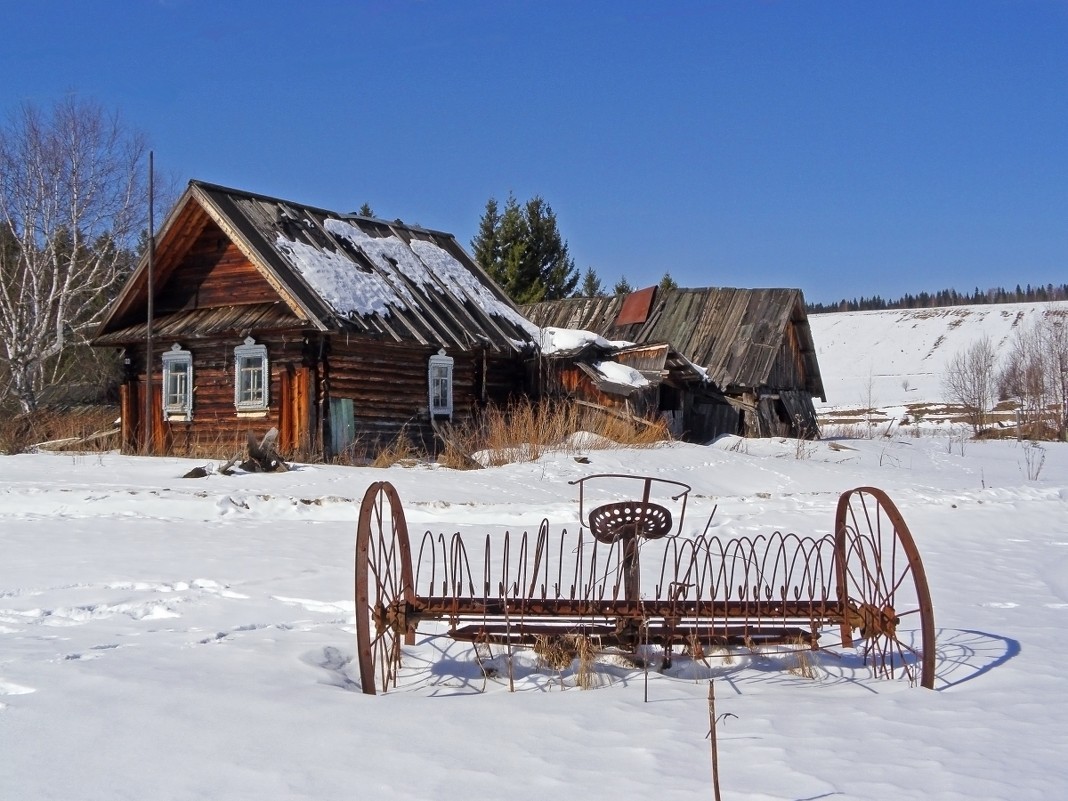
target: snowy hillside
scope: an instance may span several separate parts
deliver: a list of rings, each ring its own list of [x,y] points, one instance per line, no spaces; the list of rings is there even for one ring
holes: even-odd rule
[[[999,349],[1007,348],[1016,329],[1030,324],[1049,309],[1068,315],[1068,301],[1049,304],[1011,304],[839,313],[811,315],[809,319],[827,397],[827,404],[817,403],[817,412],[823,413],[832,409],[855,408],[870,405],[881,408],[942,401],[942,377],[949,359],[978,339],[988,336]]]

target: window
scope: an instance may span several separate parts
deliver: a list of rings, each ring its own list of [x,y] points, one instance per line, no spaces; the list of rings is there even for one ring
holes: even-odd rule
[[[428,373],[429,385],[429,412],[432,417],[451,417],[453,410],[452,376],[454,360],[450,357],[445,356],[443,350],[436,355],[430,356]]]
[[[192,354],[188,351],[182,350],[176,342],[169,352],[163,353],[163,378],[162,399],[164,416],[168,419],[191,419],[192,407]]]
[[[255,412],[267,410],[268,404],[268,394],[269,376],[266,346],[255,344],[255,340],[250,337],[244,340],[244,344],[235,348],[235,405],[239,413],[247,411]]]

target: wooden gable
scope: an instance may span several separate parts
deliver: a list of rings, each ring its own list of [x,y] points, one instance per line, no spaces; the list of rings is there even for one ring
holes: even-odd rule
[[[309,327],[306,312],[251,255],[250,248],[230,232],[225,224],[204,200],[203,193],[192,183],[171,212],[158,235],[152,273],[155,333],[171,337],[205,337],[228,331],[279,330]],[[124,345],[144,340],[147,330],[149,266],[146,254],[126,284],[93,340],[96,345]]]
[[[162,282],[157,282],[156,309],[161,314],[178,311],[275,302],[281,299],[278,293],[235,243],[231,241],[215,222],[209,219],[198,235],[177,258],[177,262]]]

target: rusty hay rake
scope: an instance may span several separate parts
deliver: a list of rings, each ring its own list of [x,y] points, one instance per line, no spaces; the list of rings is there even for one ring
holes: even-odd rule
[[[676,650],[700,659],[716,648],[782,646],[818,649],[821,636],[835,635],[843,648],[857,647],[875,674],[933,688],[935,653],[933,610],[923,567],[911,533],[895,505],[881,489],[860,486],[839,497],[833,533],[818,537],[779,533],[723,538],[707,524],[702,535],[682,536],[688,485],[651,477],[597,474],[570,483],[578,485],[580,525],[576,534],[552,534],[546,520],[535,533],[487,535],[480,551],[460,535],[426,532],[413,550],[400,498],[390,482],[376,482],[367,489],[360,509],[355,552],[356,637],[363,692],[385,692],[396,685],[403,644],[413,644],[420,625],[433,621],[446,624],[448,637],[473,643],[530,646],[572,636],[587,637],[595,648],[635,653],[644,646],[658,646],[668,667]],[[640,499],[591,504],[587,496],[606,483],[631,485]]]

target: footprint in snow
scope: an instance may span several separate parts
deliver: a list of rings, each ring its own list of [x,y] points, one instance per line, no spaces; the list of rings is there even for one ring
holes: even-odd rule
[[[228,632],[219,632],[209,637],[199,640],[198,643],[204,645],[218,643],[232,639],[233,634],[255,631],[271,627],[267,624],[247,624],[235,626]]]
[[[96,653],[81,653],[77,652],[65,655],[64,661],[80,661],[98,659],[102,655],[98,652],[117,649],[123,647],[116,643],[91,646],[89,650]]]
[[[353,658],[333,646],[328,646],[319,651],[308,652],[301,657],[301,661],[311,666],[327,671],[327,678],[322,682],[345,690],[356,692],[361,691],[360,683],[349,673]]]
[[[1019,604],[1012,602],[989,602],[981,604],[984,608],[999,608],[1006,609],[1017,608]]]

